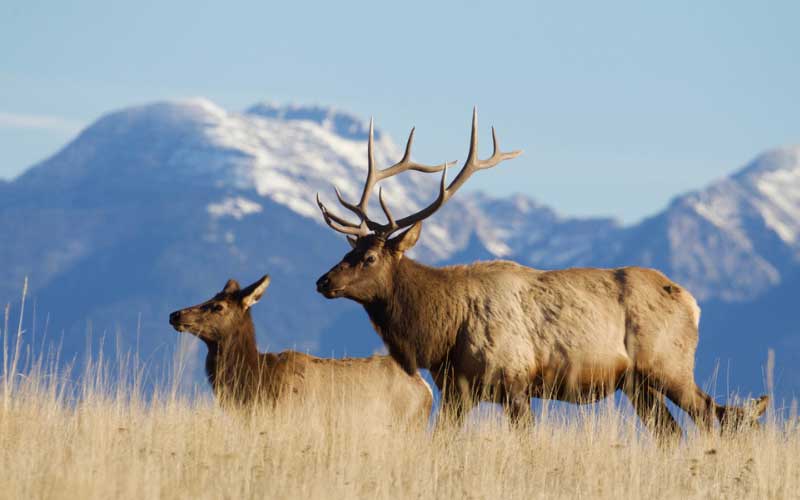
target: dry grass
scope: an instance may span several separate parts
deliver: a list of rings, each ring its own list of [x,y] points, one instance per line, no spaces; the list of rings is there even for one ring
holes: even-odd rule
[[[360,498],[726,498],[797,498],[800,493],[800,432],[795,423],[768,422],[764,428],[729,437],[691,435],[678,446],[660,447],[639,429],[634,417],[610,404],[577,412],[547,411],[533,427],[511,428],[497,414],[474,418],[463,428],[445,425],[436,432],[403,429],[390,422],[381,421],[368,406],[353,407],[344,401],[331,405],[293,403],[276,409],[259,409],[248,412],[224,411],[206,396],[189,398],[167,390],[145,396],[137,383],[142,370],[121,366],[122,379],[134,382],[114,384],[101,364],[89,368],[76,386],[40,360],[36,363],[6,363],[3,374],[0,414],[0,497],[5,498]],[[14,348],[3,359],[15,359]]]
[[[274,410],[262,409],[246,413],[223,411],[207,398],[187,398],[165,395],[144,403],[133,388],[105,389],[100,376],[70,392],[57,379],[35,374],[20,381],[0,411],[0,464],[3,498],[240,498],[269,496],[279,498],[793,498],[800,492],[800,430],[774,422],[731,438],[691,436],[677,447],[660,447],[638,429],[633,417],[608,404],[579,415],[556,410],[542,417],[534,427],[512,429],[496,415],[473,420],[462,429],[447,426],[436,432],[400,429],[375,419],[368,408],[349,408],[345,402],[323,408],[316,404],[291,404]]]

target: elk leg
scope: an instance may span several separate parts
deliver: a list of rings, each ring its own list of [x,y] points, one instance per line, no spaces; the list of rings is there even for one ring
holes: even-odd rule
[[[691,377],[688,382],[681,382],[669,381],[663,384],[662,388],[664,393],[677,405],[687,413],[693,420],[698,428],[704,432],[708,432],[712,430],[717,414],[717,405],[711,397],[696,385]]]
[[[533,423],[534,419],[531,409],[530,393],[526,384],[517,380],[506,380],[501,389],[501,394],[503,394],[504,403],[504,409],[509,417],[511,423],[515,426]]]
[[[437,419],[437,428],[446,422],[450,422],[459,427],[462,425],[466,415],[473,407],[475,402],[470,385],[467,380],[462,377],[454,376],[451,372],[444,381],[443,387],[440,388],[441,392],[441,408],[439,416]]]
[[[512,425],[523,425],[527,423],[534,424],[534,418],[531,409],[531,404],[530,399],[527,395],[523,394],[521,395],[516,395],[510,399],[507,409]]]
[[[682,434],[682,430],[670,412],[664,399],[664,395],[658,390],[643,383],[633,383],[624,385],[623,391],[629,399],[640,419],[653,435],[657,439],[664,441],[678,440]]]

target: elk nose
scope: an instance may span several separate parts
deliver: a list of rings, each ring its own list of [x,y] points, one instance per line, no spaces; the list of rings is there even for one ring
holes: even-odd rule
[[[317,291],[321,292],[326,290],[329,286],[330,284],[330,280],[326,274],[319,278],[316,283]]]
[[[180,315],[180,311],[175,311],[171,313],[170,312],[169,319],[170,324],[174,325],[178,322],[179,322]]]

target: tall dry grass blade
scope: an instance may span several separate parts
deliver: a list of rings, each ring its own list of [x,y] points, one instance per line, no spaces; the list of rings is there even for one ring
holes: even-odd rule
[[[773,348],[768,349],[768,354],[766,370],[766,382],[768,394],[771,396],[774,394],[774,379],[775,357],[775,352]]]
[[[8,407],[10,400],[9,386],[8,367],[8,327],[10,311],[10,304],[6,304],[4,312],[4,324],[2,333],[3,339],[3,390],[4,410],[8,411]]]
[[[14,351],[12,356],[10,369],[6,372],[5,361],[7,358],[7,351],[5,348],[5,339],[4,342],[4,409],[8,409],[11,402],[11,398],[15,388],[15,377],[16,379],[22,341],[24,310],[28,287],[28,279],[26,275],[24,280],[21,301],[17,331],[14,343]],[[6,312],[6,320],[5,331],[7,332],[8,312],[8,306]],[[6,332],[4,338],[8,337]]]

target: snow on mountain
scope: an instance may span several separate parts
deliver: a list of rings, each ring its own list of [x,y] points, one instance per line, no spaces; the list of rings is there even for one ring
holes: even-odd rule
[[[356,140],[367,140],[369,131],[368,122],[347,112],[330,107],[318,106],[283,105],[267,102],[263,102],[254,105],[246,110],[246,114],[251,115],[277,119],[287,122],[292,121],[309,121],[317,124],[341,137]],[[382,138],[381,132],[376,129],[375,134],[376,141]]]
[[[220,218],[228,216],[233,218],[239,220],[248,215],[261,212],[263,208],[258,202],[239,196],[236,197],[226,198],[222,202],[209,204],[207,208],[208,213],[217,218]]]
[[[673,272],[675,278],[687,282],[700,299],[717,298],[725,300],[748,300],[758,296],[782,281],[782,271],[797,264],[800,245],[797,236],[800,231],[800,147],[772,151],[759,156],[734,175],[711,184],[705,189],[676,198],[667,210],[655,217],[664,227],[658,230],[667,234],[668,259],[660,264]]]
[[[796,247],[800,245],[799,237],[800,231],[800,146],[768,152],[756,158],[749,166],[733,178],[738,181],[752,193],[751,200],[764,219],[765,223],[779,235],[786,243]]]
[[[160,158],[157,167],[163,175],[154,175],[151,181],[168,182],[176,180],[212,185],[219,189],[254,190],[261,196],[266,197],[319,224],[323,224],[314,196],[318,191],[330,208],[343,213],[335,199],[333,185],[337,186],[345,197],[355,201],[360,195],[366,172],[366,124],[350,115],[318,108],[254,106],[245,113],[228,112],[203,98],[188,101],[159,103],[129,109],[109,115],[91,127],[63,152],[69,159],[57,174],[81,176],[81,159],[97,152],[98,144],[118,140],[141,144],[149,149],[132,164],[137,171],[129,176],[140,175],[143,165],[149,158]],[[397,214],[416,211],[435,198],[437,178],[410,171],[402,176],[384,181],[385,200]],[[436,259],[444,258],[455,250],[436,221],[429,223],[429,236],[417,252]],[[391,139],[376,131],[376,161],[380,169],[400,160],[402,152]],[[237,202],[233,198],[216,200],[214,207]],[[372,215],[382,214],[374,198],[371,202]],[[35,170],[23,176],[23,182],[38,176]],[[44,175],[50,180],[53,176],[49,169]],[[212,213],[220,208],[208,208]]]
[[[792,147],[768,152],[758,157],[739,172],[733,176],[713,184],[706,190],[691,197],[689,201],[697,213],[723,230],[735,235],[739,239],[746,240],[746,219],[753,214],[758,214],[767,226],[771,229],[786,243],[793,246],[797,245],[800,232],[800,147]]]

